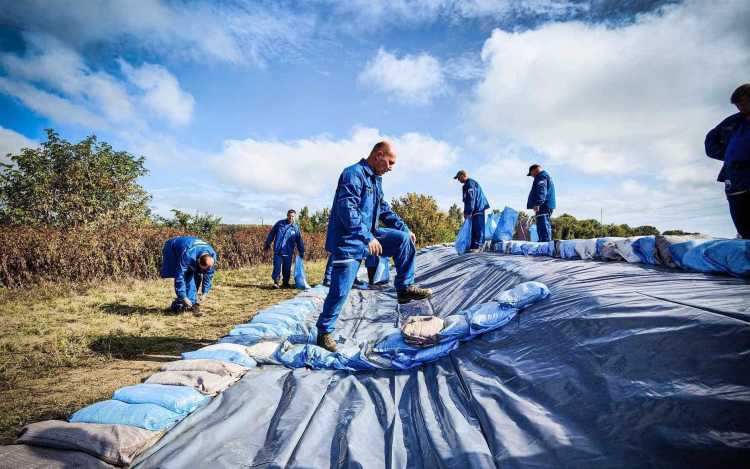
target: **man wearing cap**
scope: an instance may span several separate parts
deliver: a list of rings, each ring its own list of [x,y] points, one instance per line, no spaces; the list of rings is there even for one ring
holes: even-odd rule
[[[534,177],[533,184],[527,202],[527,209],[534,209],[535,215],[539,242],[547,242],[552,240],[552,231],[550,219],[552,215],[553,211],[556,207],[555,190],[553,182],[549,174],[537,164],[530,166],[528,176]]]
[[[472,239],[469,252],[480,252],[484,246],[485,224],[485,212],[490,206],[479,183],[468,177],[468,173],[464,170],[460,170],[454,178],[463,184],[464,219],[471,219],[472,227]]]

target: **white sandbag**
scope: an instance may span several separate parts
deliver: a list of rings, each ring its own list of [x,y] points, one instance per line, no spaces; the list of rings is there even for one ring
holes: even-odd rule
[[[600,258],[599,254],[597,250],[596,239],[588,239],[580,242],[575,245],[575,250],[578,255],[584,260],[589,259]]]
[[[161,367],[161,371],[203,371],[215,374],[221,376],[230,376],[238,378],[243,376],[250,369],[239,364],[210,359],[197,359],[193,360],[182,360],[166,363]]]
[[[638,236],[636,237],[632,237],[621,240],[614,241],[614,248],[616,252],[628,262],[633,263],[642,263],[643,261],[633,252],[632,243],[644,236]]]

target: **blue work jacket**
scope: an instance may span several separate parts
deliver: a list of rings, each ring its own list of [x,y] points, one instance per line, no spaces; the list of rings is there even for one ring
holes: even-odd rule
[[[409,229],[402,220],[391,208],[384,197],[381,179],[371,169],[364,158],[361,161],[345,169],[339,178],[333,202],[327,231],[326,250],[333,255],[333,259],[363,259],[370,255],[366,245],[376,237],[378,220],[388,228],[396,229],[408,233]]]
[[[474,180],[469,177],[463,187],[464,215],[474,215],[489,208],[490,206],[486,198],[480,185]]]
[[[266,246],[270,247],[273,242],[274,246],[274,252],[285,256],[294,254],[295,245],[296,245],[300,256],[304,256],[305,250],[304,244],[302,240],[301,232],[298,225],[294,222],[290,225],[285,218],[277,222],[271,230],[265,242]]]
[[[198,237],[176,237],[167,241],[163,249],[163,261],[161,273],[161,278],[175,278],[174,285],[176,294],[178,298],[186,298],[186,290],[185,277],[188,272],[200,272],[203,274],[202,293],[208,293],[211,287],[214,270],[214,266],[206,270],[200,268],[197,261],[199,257],[205,253],[210,253],[216,262],[217,258],[216,253],[210,245]]]
[[[743,120],[747,118],[743,114],[738,112],[722,121],[718,126],[707,133],[704,144],[707,157],[724,162],[726,150],[731,140],[737,133]],[[725,183],[725,192],[730,193],[750,189],[750,161],[738,161],[731,165],[725,164],[720,171],[717,181]]]
[[[555,209],[556,207],[555,190],[553,181],[549,174],[545,171],[541,171],[540,174],[535,177],[533,183],[527,202],[527,209],[532,209],[536,206],[541,208],[544,207],[551,209]]]

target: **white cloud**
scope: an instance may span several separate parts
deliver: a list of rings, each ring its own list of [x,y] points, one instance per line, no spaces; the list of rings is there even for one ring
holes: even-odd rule
[[[167,69],[159,65],[144,63],[140,68],[135,68],[123,60],[119,60],[121,67],[128,80],[145,92],[140,101],[145,107],[174,124],[187,124],[192,118],[195,102],[192,95],[182,90],[178,81]]]
[[[476,171],[476,175],[481,175],[482,179],[488,181],[497,181],[504,187],[529,190],[531,183],[530,178],[523,177],[528,173],[529,166],[528,162],[520,160],[515,153],[503,155],[496,155],[492,157]]]
[[[438,59],[427,54],[423,53],[418,56],[407,55],[400,59],[394,54],[381,47],[373,59],[368,62],[364,70],[360,73],[358,80],[361,85],[371,87],[378,91],[389,95],[389,97],[403,103],[423,105],[428,104],[433,97],[448,94],[448,87]]]
[[[212,169],[215,176],[220,182],[264,193],[281,194],[297,194],[307,197],[325,195],[331,197],[338,177],[343,169],[367,156],[375,143],[382,140],[390,140],[399,156],[395,169],[385,177],[389,184],[395,184],[417,173],[427,173],[442,170],[456,161],[460,153],[460,149],[424,134],[406,133],[399,137],[389,137],[372,128],[355,127],[349,139],[333,140],[327,135],[287,142],[249,140],[225,140],[223,151],[207,160],[206,166]]]
[[[482,56],[488,68],[485,78],[476,88],[474,101],[466,107],[467,127],[478,132],[479,138],[511,139],[547,155],[553,162],[562,163],[589,174],[602,173],[624,174],[634,172],[656,174],[670,184],[714,180],[718,165],[703,155],[704,135],[723,118],[735,111],[728,103],[731,91],[746,80],[750,66],[750,37],[747,26],[750,21],[750,4],[743,0],[723,0],[712,2],[688,0],[683,5],[664,7],[660,14],[640,15],[632,25],[616,28],[575,22],[547,24],[535,30],[513,33],[495,30],[484,46]],[[694,177],[688,177],[680,168],[688,164],[692,169]]]
[[[0,126],[0,163],[9,163],[10,161],[7,157],[8,154],[19,154],[21,149],[26,148],[38,148],[38,143],[28,138],[23,135],[12,130]]]

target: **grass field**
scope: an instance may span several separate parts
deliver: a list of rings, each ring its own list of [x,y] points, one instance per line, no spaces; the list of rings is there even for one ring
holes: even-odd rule
[[[181,352],[191,351],[214,342],[237,324],[247,321],[258,311],[296,294],[295,290],[275,290],[270,288],[271,265],[264,265],[228,271],[217,271],[212,289],[203,308],[206,316],[198,318],[189,313],[174,315],[167,310],[174,296],[173,280],[164,280],[111,282],[74,290],[57,285],[40,286],[28,291],[0,291],[0,444],[11,444],[18,429],[28,423],[51,419],[65,420],[74,412],[94,402],[108,399],[116,388],[135,384],[157,371],[164,362],[179,359]],[[322,281],[325,262],[306,263],[309,282],[314,285]]]

